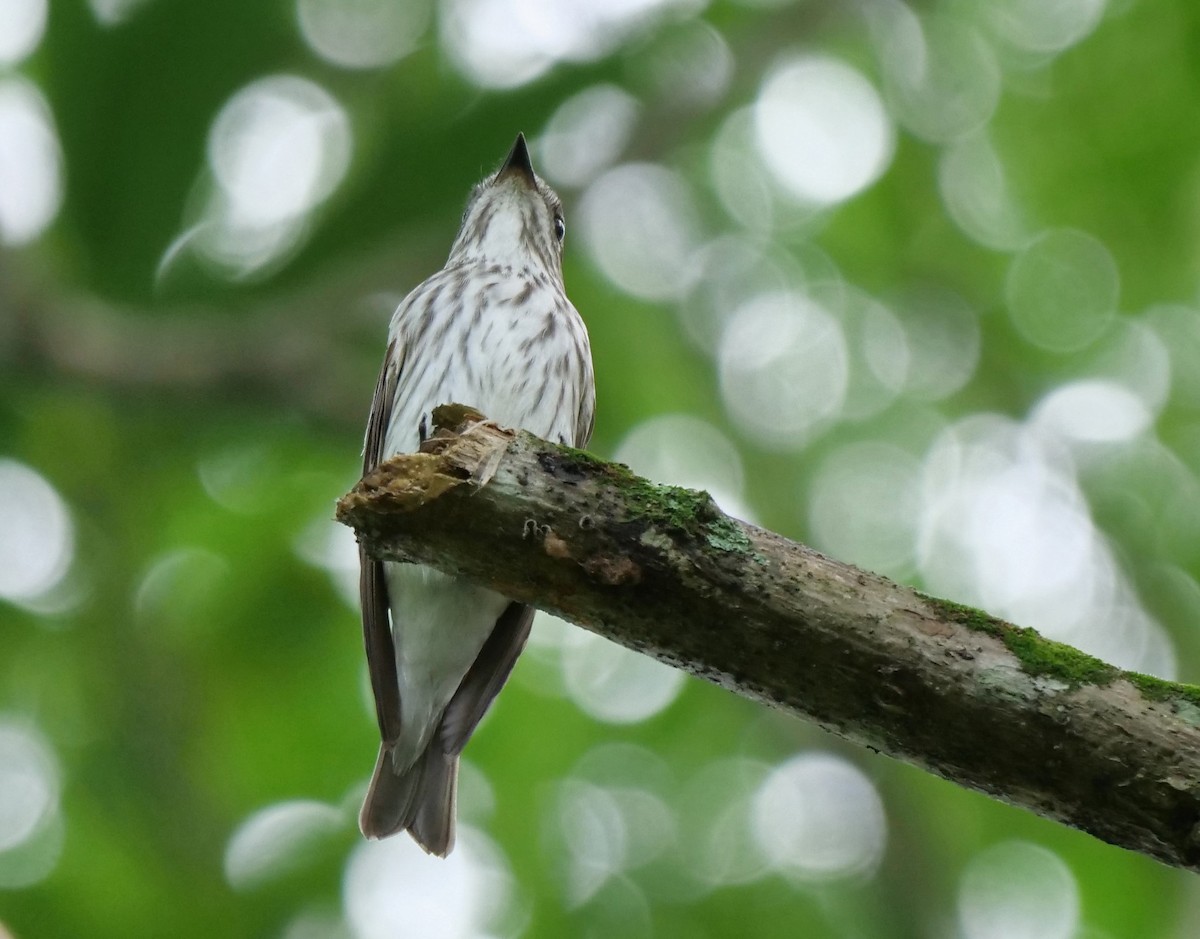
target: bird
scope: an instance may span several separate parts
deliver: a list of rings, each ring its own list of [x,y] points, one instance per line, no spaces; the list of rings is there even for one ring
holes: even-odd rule
[[[432,430],[432,409],[449,402],[469,405],[500,426],[522,429],[549,440],[582,448],[591,440],[595,410],[595,384],[588,330],[564,289],[561,260],[566,229],[560,198],[534,171],[525,135],[519,133],[502,165],[473,188],[445,266],[410,292],[394,311],[388,331],[387,349],[371,403],[363,454],[363,475],[395,454],[416,452]],[[463,579],[421,565],[378,561],[360,549],[360,593],[364,642],[381,744],[358,822],[365,838],[379,839],[405,830],[428,853],[445,858],[454,845],[458,764],[464,746],[507,679],[529,635],[534,609]]]

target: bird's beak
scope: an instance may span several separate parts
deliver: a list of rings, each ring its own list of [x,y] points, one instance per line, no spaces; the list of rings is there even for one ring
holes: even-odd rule
[[[496,175],[497,182],[515,175],[521,177],[531,185],[536,185],[536,179],[525,138],[523,133],[519,133],[513,146],[503,165]]]

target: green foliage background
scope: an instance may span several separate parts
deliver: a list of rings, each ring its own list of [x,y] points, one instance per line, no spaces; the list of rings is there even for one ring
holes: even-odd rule
[[[794,50],[837,54],[877,80],[861,10],[819,0],[773,8],[714,2],[699,15],[729,43],[735,72],[719,100],[691,109],[654,96],[644,76],[687,17],[666,16],[598,61],[563,66],[507,92],[475,87],[451,67],[432,27],[420,48],[390,67],[350,72],[325,63],[304,45],[289,3],[154,1],[103,28],[84,4],[54,3],[43,42],[19,70],[45,93],[62,143],[66,190],[61,212],[40,240],[0,252],[0,454],[36,468],[66,500],[76,525],[76,560],[51,612],[0,602],[0,710],[34,720],[61,762],[61,856],[36,884],[0,891],[0,936],[283,936],[302,911],[339,930],[344,865],[358,838],[352,817],[375,750],[356,617],[327,575],[294,548],[353,481],[387,317],[397,298],[443,263],[468,188],[503,155],[517,129],[536,136],[564,99],[603,80],[627,89],[644,103],[624,158],[662,162],[691,182],[710,230],[733,229],[708,179],[708,148],[726,115],[753,100],[772,61]],[[495,810],[480,823],[508,859],[521,911],[497,932],[535,936],[953,936],[962,871],[986,847],[1016,837],[1056,851],[1079,883],[1082,937],[1170,937],[1196,934],[1195,879],[875,756],[694,681],[666,712],[635,727],[604,726],[521,678],[526,662],[467,754],[495,791]],[[1074,227],[1095,235],[1116,258],[1125,318],[1158,303],[1196,304],[1200,210],[1200,7],[1183,0],[1121,0],[1086,39],[1059,55],[1003,63],[1004,93],[987,129],[1030,228]],[[633,742],[659,754],[680,781],[721,755],[776,762],[815,746],[852,759],[878,787],[888,818],[887,854],[873,876],[803,886],[778,875],[704,891],[681,888],[680,851],[623,873],[586,903],[571,908],[563,888],[564,850],[547,807],[552,785],[600,742]],[[933,407],[945,420],[989,410],[1021,418],[1049,388],[1087,369],[1087,353],[1052,355],[1025,342],[1004,314],[1009,254],[974,243],[950,219],[936,187],[941,147],[900,131],[890,168],[876,184],[813,223],[772,232],[779,251],[825,250],[849,283],[883,296],[921,285],[955,290],[980,314],[982,362],[965,388]],[[189,260],[156,278],[161,257],[186,220],[214,114],[244,84],[271,73],[298,73],[324,86],[351,115],[354,148],[348,176],[316,214],[299,249],[261,277],[230,281]],[[671,308],[632,299],[610,283],[569,235],[565,280],[592,334],[600,404],[593,449],[611,455],[628,431],[650,415],[680,411],[706,418],[738,443],[748,478],[746,497],[762,524],[804,540],[806,491],[819,458],[846,441],[890,440],[920,448],[918,422],[901,404],[862,423],[840,423],[802,452],[766,452],[728,422],[712,361],[689,342]],[[1196,402],[1172,396],[1144,437],[1097,464],[1084,484],[1095,516],[1144,604],[1172,636],[1182,680],[1199,673],[1193,581],[1164,580],[1164,567],[1195,577],[1200,559],[1192,485],[1200,457]],[[340,809],[342,821],[263,883],[234,889],[222,868],[230,835],[255,810],[284,799],[318,799]],[[219,503],[200,481],[203,465],[231,466]],[[977,16],[969,3],[921,4],[921,15]],[[182,560],[148,592],[146,573],[172,551]],[[1178,477],[1148,457],[1151,440],[1179,458]],[[1173,348],[1176,381],[1200,364]],[[569,223],[579,192],[564,189]]]

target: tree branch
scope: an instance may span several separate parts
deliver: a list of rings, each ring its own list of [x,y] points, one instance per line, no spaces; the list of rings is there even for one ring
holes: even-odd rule
[[[745,696],[805,716],[831,732],[961,784],[1175,866],[1200,871],[1200,689],[1129,673],[972,609],[934,599],[722,514],[705,493],[655,485],[612,463],[532,437],[473,422],[468,409],[452,406],[434,412],[441,429],[421,453],[393,458],[366,476],[338,505],[337,513],[374,557],[422,563],[479,582],[515,600],[527,602]]]

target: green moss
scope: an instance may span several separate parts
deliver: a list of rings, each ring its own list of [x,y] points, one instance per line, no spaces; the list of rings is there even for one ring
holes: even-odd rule
[[[742,527],[734,520],[723,514],[706,491],[655,484],[630,474],[624,481],[622,491],[634,516],[648,523],[668,530],[687,531],[703,537],[709,546],[720,551],[744,554],[752,552],[752,543]]]
[[[639,479],[626,464],[604,460],[595,456],[588,451],[560,444],[557,448],[563,460],[569,461],[575,465],[582,471],[586,470],[609,479],[620,481],[631,481]]]
[[[628,504],[635,515],[667,528],[686,529],[704,520],[705,516],[716,511],[715,506],[707,492],[690,490],[678,487],[655,484],[639,478],[628,480],[622,490]]]
[[[971,607],[921,594],[922,598],[946,619],[999,638],[1018,659],[1027,673],[1036,676],[1046,675],[1061,680],[1073,688],[1083,685],[1107,686],[1121,677],[1137,687],[1145,699],[1169,704],[1177,714],[1200,725],[1200,686],[1172,682],[1139,673],[1124,671],[1065,644],[1046,639],[1032,629],[1018,627]]]
[[[705,536],[708,544],[715,549],[731,553],[748,554],[755,554],[751,540],[742,527],[734,520],[726,516],[707,524]]]
[[[665,529],[684,531],[706,530],[711,527],[729,528],[718,524],[723,520],[728,523],[707,492],[651,483],[639,479],[631,481],[622,489],[634,515]]]
[[[1106,686],[1122,674],[1119,669],[1072,647],[1040,636],[1035,630],[1015,626],[974,608],[922,594],[923,599],[948,620],[999,638],[1021,663],[1027,674],[1055,678],[1074,688],[1084,684]]]
[[[643,523],[671,531],[683,531],[704,539],[709,546],[716,550],[729,553],[752,554],[752,542],[740,524],[722,513],[707,492],[653,483],[633,473],[627,465],[603,460],[584,450],[562,445],[553,446],[553,452],[546,452],[542,441],[538,441],[539,461],[546,470],[559,478],[597,478],[615,484],[620,490],[633,517]]]
[[[1122,676],[1136,686],[1147,699],[1169,703],[1175,706],[1186,706],[1200,711],[1200,686],[1168,681],[1136,672],[1124,672]]]
[[[1011,625],[983,611],[966,605],[938,598],[918,592],[919,596],[935,609],[946,619],[999,637],[1002,628]]]
[[[1007,628],[1000,637],[1021,662],[1026,672],[1032,675],[1047,675],[1063,681],[1072,687],[1088,684],[1103,686],[1109,684],[1120,675],[1120,669],[1065,644],[1046,639],[1032,629],[1017,627],[1006,624]]]

